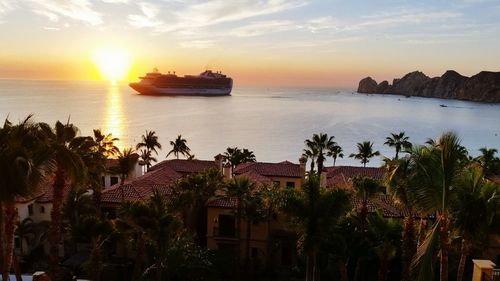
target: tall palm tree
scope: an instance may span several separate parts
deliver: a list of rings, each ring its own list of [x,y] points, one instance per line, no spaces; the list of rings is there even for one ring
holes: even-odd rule
[[[236,198],[238,203],[236,209],[236,234],[241,242],[242,237],[241,230],[241,223],[243,218],[245,218],[245,212],[247,208],[251,203],[252,198],[257,192],[256,188],[256,184],[252,182],[246,177],[237,177],[232,180],[227,186],[226,196]],[[250,241],[250,237],[246,236],[246,246]],[[248,256],[249,247],[245,247],[246,251],[246,256]],[[236,254],[238,255],[237,259],[239,259],[239,252]]]
[[[342,147],[336,144],[328,149],[327,156],[332,157],[334,161],[333,163],[333,167],[334,165],[335,167],[337,158],[343,158],[344,156]]]
[[[83,141],[83,139],[77,137],[78,128],[69,122],[65,124],[57,121],[53,129],[48,124],[40,123],[41,128],[48,138],[47,145],[47,150],[49,154],[51,163],[55,167],[52,186],[53,192],[50,233],[49,240],[50,247],[49,258],[52,280],[58,280],[59,265],[59,245],[61,238],[61,219],[64,190],[66,186],[71,186],[76,183],[84,181],[87,170],[83,160],[76,150]]]
[[[407,150],[411,149],[412,145],[409,141],[409,137],[405,135],[405,134],[404,130],[398,134],[392,133],[391,132],[391,136],[387,137],[385,142],[384,145],[386,145],[390,147],[394,147],[396,151],[395,158],[396,159],[398,159],[399,152],[403,151],[402,150],[402,149]]]
[[[27,195],[42,182],[45,175],[48,172],[49,168],[45,161],[45,139],[38,124],[32,121],[32,116],[30,115],[18,124],[14,126],[7,118],[0,129],[0,208],[1,212],[0,219],[0,230],[5,236],[0,235],[0,240],[3,246],[0,253],[0,257],[3,261],[3,268],[1,268],[2,278],[8,281],[8,276],[14,256],[14,234],[16,230],[17,222],[17,213],[14,202],[16,196],[20,196]]]
[[[349,157],[354,158],[360,160],[363,165],[363,167],[366,167],[366,165],[370,160],[372,157],[381,155],[379,151],[373,151],[373,143],[368,141],[365,141],[361,143],[357,143],[357,147],[358,151],[356,154],[350,154]]]
[[[305,140],[306,147],[312,151],[314,151],[313,148],[317,151],[316,159],[318,170],[318,174],[321,174],[323,168],[323,164],[325,160],[325,153],[332,148],[336,144],[334,140],[334,136],[328,136],[328,134],[322,133],[318,134],[313,134],[312,139]]]
[[[449,223],[450,203],[456,195],[457,191],[455,184],[464,164],[464,150],[457,135],[451,132],[447,132],[442,135],[430,145],[413,150],[411,157],[415,158],[416,164],[416,174],[420,179],[418,186],[415,186],[414,194],[416,204],[422,209],[430,213],[435,212],[437,217],[435,222],[427,236],[425,241],[418,247],[414,261],[414,265],[418,270],[418,280],[432,280],[433,276],[433,258],[436,250],[439,249],[440,253],[440,281],[448,281],[448,253],[450,241],[449,234]]]
[[[476,240],[481,236],[485,239],[483,235],[488,233],[488,229],[492,222],[498,209],[500,208],[500,186],[496,185],[491,182],[485,181],[482,168],[475,166],[470,166],[465,169],[458,179],[456,186],[458,195],[452,203],[452,223],[457,230],[462,239],[461,256],[457,272],[457,281],[462,281],[466,261],[473,243]]]
[[[300,236],[299,240],[301,247],[301,251],[305,254],[307,258],[306,281],[312,281],[319,280],[318,255],[322,245],[328,240],[330,231],[333,225],[335,225],[341,217],[345,215],[350,205],[348,193],[344,190],[340,189],[328,190],[324,188],[320,187],[320,181],[318,175],[310,174],[301,191],[291,190],[287,196],[284,211],[292,218]]]
[[[415,200],[413,197],[412,188],[418,184],[419,179],[414,176],[415,163],[410,156],[403,157],[405,158],[389,160],[387,164],[387,172],[385,176],[385,183],[388,187],[388,191],[392,196],[394,202],[406,210],[403,222],[402,249],[402,281],[411,281],[411,262],[416,252],[417,243],[416,240],[416,233],[414,215],[416,211]]]
[[[158,148],[160,151],[162,147],[159,141],[155,131],[147,131],[146,129],[146,134],[142,136],[142,141],[137,144],[136,146],[136,150],[138,150],[144,147],[146,150],[146,154],[143,154],[149,156],[147,162],[144,158],[143,160],[145,161],[146,165],[146,171],[149,170],[150,166],[151,166],[151,162],[156,162],[156,158],[152,157],[151,156],[153,151],[157,156],[159,151],[155,150]]]
[[[167,157],[171,154],[175,154],[174,155],[178,160],[179,158],[179,154],[181,154],[185,157],[189,157],[190,155],[190,149],[187,145],[187,140],[181,137],[183,136],[179,135],[178,136],[175,140],[171,141],[170,142],[170,146],[171,144],[172,148],[168,153],[166,157]]]

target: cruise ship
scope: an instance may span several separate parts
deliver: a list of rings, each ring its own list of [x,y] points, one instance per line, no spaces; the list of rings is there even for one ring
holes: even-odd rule
[[[176,75],[175,72],[163,74],[156,69],[152,72],[148,73],[143,77],[139,77],[142,81],[134,83],[130,83],[129,86],[141,94],[148,95],[174,95],[197,96],[224,96],[231,94],[233,80],[220,72],[215,72],[210,70],[206,70],[198,75],[186,75],[182,77]]]

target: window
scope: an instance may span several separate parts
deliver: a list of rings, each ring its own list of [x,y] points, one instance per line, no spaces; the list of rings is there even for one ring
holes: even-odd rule
[[[105,176],[102,176],[101,179],[103,188],[104,187],[106,186],[105,180]]]
[[[117,184],[118,182],[118,177],[114,176],[111,176],[110,179],[110,184],[113,185]]]
[[[219,227],[218,232],[218,236],[225,237],[234,237],[235,235],[235,220],[234,216],[230,215],[219,215],[218,220]]]
[[[15,237],[14,240],[15,247],[16,249],[20,249],[21,247],[21,241],[19,237]]]
[[[258,257],[258,248],[254,247],[252,247],[251,250],[251,257],[254,259]]]
[[[295,188],[295,182],[286,182],[286,187],[289,188]]]
[[[40,208],[40,213],[44,214],[45,212],[45,208],[46,207],[42,206]]]
[[[33,204],[29,204],[28,207],[28,214],[29,216],[33,216],[34,212],[33,208]]]

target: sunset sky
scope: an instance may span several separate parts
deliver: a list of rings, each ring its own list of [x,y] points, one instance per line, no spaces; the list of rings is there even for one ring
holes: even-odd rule
[[[454,69],[465,75],[472,75],[482,70],[500,71],[500,0],[371,1],[321,0],[316,1],[272,0],[218,0],[208,1],[186,0],[140,1],[122,0],[0,0],[0,78],[29,79],[101,79],[103,64],[114,64],[123,57],[123,68],[130,68],[125,80],[136,80],[137,76],[156,67],[161,71],[175,71],[179,74],[198,73],[205,69],[221,70],[234,78],[236,85],[274,85],[342,87],[355,88],[359,79],[369,75],[379,81],[400,76],[414,70],[420,70],[431,76],[441,75],[448,69]]]

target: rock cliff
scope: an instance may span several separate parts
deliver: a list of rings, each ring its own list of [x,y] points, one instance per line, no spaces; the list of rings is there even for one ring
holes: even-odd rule
[[[412,72],[399,79],[394,79],[391,86],[386,80],[378,84],[375,80],[370,77],[364,78],[359,82],[358,93],[399,94],[409,96],[417,96],[438,98],[451,99],[455,99],[484,102],[496,103],[500,103],[500,72],[493,72],[483,71],[471,77],[462,76],[454,70],[449,70],[439,77],[430,78],[423,73],[418,71]]]

